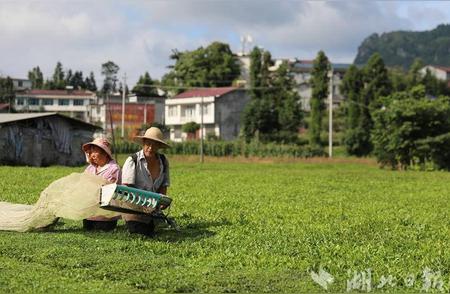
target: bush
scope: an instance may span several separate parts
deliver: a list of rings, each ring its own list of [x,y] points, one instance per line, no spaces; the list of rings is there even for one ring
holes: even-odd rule
[[[204,141],[204,154],[210,156],[216,156],[220,157],[225,156],[266,157],[305,157],[324,156],[327,154],[320,148],[312,148],[308,145],[302,146],[297,145],[277,144],[271,143],[265,144],[255,141],[248,143],[240,141]],[[164,154],[190,155],[195,155],[200,154],[200,141],[185,141],[183,142],[170,142],[171,148],[165,149]],[[142,148],[138,143],[127,141],[118,141],[113,151],[117,153],[130,154],[138,151]]]
[[[436,168],[443,169],[450,169],[450,155],[448,151],[448,145],[450,142],[450,98],[444,96],[434,100],[423,97],[418,97],[393,95],[392,97],[388,97],[389,103],[386,103],[386,108],[375,111],[373,116],[374,120],[374,129],[372,135],[374,146],[374,152],[379,163],[383,166],[389,166],[394,169],[398,168],[407,169],[408,167],[420,165],[424,170],[427,162],[432,162]]]

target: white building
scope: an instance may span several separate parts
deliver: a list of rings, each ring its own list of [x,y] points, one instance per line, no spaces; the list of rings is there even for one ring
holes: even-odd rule
[[[11,78],[13,83],[14,89],[14,90],[19,91],[28,90],[32,88],[32,81],[27,79],[25,79]]]
[[[301,98],[301,106],[303,110],[310,111],[310,102],[312,95],[311,77],[313,66],[313,60],[283,59],[275,60],[275,65],[268,69],[274,72],[283,62],[287,62],[289,66],[289,70],[295,80],[297,87],[297,91]],[[333,108],[337,107],[344,99],[344,98],[340,92],[339,88],[345,73],[351,64],[346,64],[332,63],[331,65],[333,76]]]
[[[424,76],[425,76],[427,71],[428,71],[434,76],[438,79],[445,81],[450,81],[450,67],[441,66],[433,65],[427,65],[420,70],[421,75]]]
[[[296,89],[302,99],[300,100],[302,109],[306,111],[310,111],[310,101],[312,94],[312,89],[310,80],[313,67],[313,60],[287,59],[275,59],[273,66],[269,67],[269,71],[273,72],[276,71],[283,62],[288,62],[289,70],[295,81],[297,86]],[[333,63],[331,64],[333,71],[333,107],[337,107],[342,102],[344,98],[341,94],[339,88],[343,77],[346,71],[350,66],[352,64],[345,64]],[[250,81],[249,70],[250,72],[250,57],[247,55],[239,55],[237,56],[241,69],[241,79],[237,81],[241,85],[249,85]]]
[[[68,90],[47,90],[33,89],[21,93],[17,93],[15,99],[14,108],[20,112],[55,112],[59,113],[88,122],[90,117],[89,112],[89,105],[96,100],[96,94],[90,91]]]
[[[245,106],[250,99],[245,90],[241,88],[231,87],[224,87],[222,88],[210,88],[189,90],[165,101],[165,124],[171,128],[170,139],[174,141],[181,141],[187,138],[187,134],[182,132],[182,126],[187,123],[194,122],[201,124],[203,115],[203,136],[210,134],[224,140],[231,140],[237,138],[239,134],[241,116]],[[199,133],[195,136],[199,138]]]

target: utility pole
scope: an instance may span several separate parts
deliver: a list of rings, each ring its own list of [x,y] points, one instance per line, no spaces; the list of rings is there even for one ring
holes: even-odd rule
[[[200,110],[201,116],[200,133],[201,142],[200,147],[200,162],[203,163],[204,161],[204,153],[203,149],[204,145],[203,132],[203,99],[204,99],[202,95],[201,100]]]
[[[329,156],[331,159],[332,155],[332,151],[333,145],[332,139],[333,139],[332,135],[333,127],[333,68],[331,64],[330,77],[330,86],[329,105],[329,139],[328,137],[329,143]]]
[[[143,124],[147,124],[147,102],[145,102],[144,109],[144,119]]]
[[[124,132],[125,116],[125,105],[126,87],[126,73],[125,73],[123,78],[122,95],[122,110],[121,127],[121,137],[123,140],[124,136]]]

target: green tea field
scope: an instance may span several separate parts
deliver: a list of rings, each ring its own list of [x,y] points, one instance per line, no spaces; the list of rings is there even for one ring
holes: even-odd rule
[[[108,233],[83,231],[81,221],[62,220],[52,231],[26,233],[0,232],[0,292],[288,292],[399,291],[403,292],[438,291],[449,292],[450,283],[450,172],[405,172],[382,170],[373,165],[357,163],[269,162],[208,162],[203,165],[178,158],[171,160],[171,186],[168,193],[174,200],[170,213],[180,226],[180,231],[162,227],[155,238],[146,238],[129,234],[121,221],[115,231]],[[61,167],[38,168],[1,166],[0,171],[0,201],[31,204],[37,200],[41,191],[55,179],[84,169]]]

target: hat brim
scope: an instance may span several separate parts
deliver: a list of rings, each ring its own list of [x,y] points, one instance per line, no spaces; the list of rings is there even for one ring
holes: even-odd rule
[[[170,148],[171,146],[165,142],[161,140],[153,138],[142,136],[134,136],[135,140],[138,140],[147,139],[161,144],[161,148]]]
[[[111,150],[107,149],[102,146],[99,145],[92,142],[87,143],[82,145],[82,149],[85,153],[88,151],[86,151],[89,146],[94,146],[98,147],[104,151],[109,157],[110,159],[114,158],[112,157],[112,153]]]

